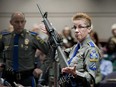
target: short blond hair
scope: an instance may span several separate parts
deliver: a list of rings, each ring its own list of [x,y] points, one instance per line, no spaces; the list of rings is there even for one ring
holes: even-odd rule
[[[86,19],[89,27],[91,27],[91,20],[90,16],[89,16],[85,13],[79,13],[75,14],[72,18],[73,22],[75,20],[82,19]]]

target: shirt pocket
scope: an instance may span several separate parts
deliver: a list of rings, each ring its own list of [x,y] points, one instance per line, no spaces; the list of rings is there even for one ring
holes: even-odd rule
[[[83,65],[84,63],[83,62],[84,58],[83,57],[83,53],[82,52],[78,52],[78,53],[73,59],[71,63],[71,66],[76,66],[77,70],[82,69],[83,69]]]
[[[5,45],[4,53],[5,53],[4,57],[7,59],[11,59],[13,54],[13,48],[10,44],[10,47],[9,45]]]

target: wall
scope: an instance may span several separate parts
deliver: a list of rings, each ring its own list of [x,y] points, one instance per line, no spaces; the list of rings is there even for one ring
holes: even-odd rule
[[[0,30],[8,28],[9,24],[10,17],[12,12],[17,11],[22,11],[25,13],[27,20],[26,28],[30,30],[34,24],[39,23],[43,20],[42,19],[40,15],[39,11],[36,4],[39,4],[41,8],[44,12],[47,11],[48,13],[48,18],[53,25],[56,29],[57,31],[61,32],[64,26],[67,25],[71,27],[72,26],[71,17],[77,12],[85,12],[89,14],[92,18],[92,21],[94,26],[94,30],[97,31],[99,36],[101,40],[107,40],[111,35],[111,29],[110,29],[112,24],[115,23],[116,23],[116,18],[115,20],[116,14],[116,4],[115,6],[116,0],[0,0]]]

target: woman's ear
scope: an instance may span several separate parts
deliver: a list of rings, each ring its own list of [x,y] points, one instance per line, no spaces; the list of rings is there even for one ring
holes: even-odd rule
[[[88,29],[89,34],[90,33],[92,29],[91,28],[90,26]]]
[[[26,24],[26,19],[25,22]]]

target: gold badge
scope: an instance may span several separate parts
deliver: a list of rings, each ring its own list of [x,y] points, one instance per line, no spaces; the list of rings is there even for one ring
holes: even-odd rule
[[[25,39],[25,45],[28,45],[29,43],[29,39]]]
[[[8,46],[9,45],[5,46],[5,50],[6,50],[10,47]]]

